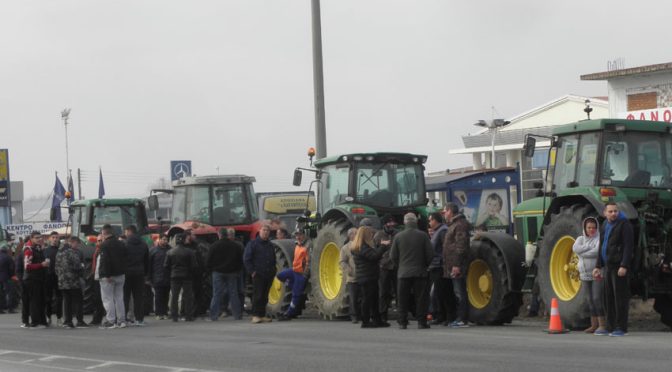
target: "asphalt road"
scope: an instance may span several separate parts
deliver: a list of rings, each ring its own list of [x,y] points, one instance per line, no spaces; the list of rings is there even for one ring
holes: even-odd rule
[[[0,317],[0,371],[232,371],[443,371],[478,370],[499,371],[539,371],[666,370],[671,363],[672,333],[657,331],[631,331],[630,335],[622,338],[598,337],[576,332],[560,335],[548,335],[542,332],[546,325],[541,321],[515,321],[512,325],[497,327],[479,326],[463,329],[450,329],[439,325],[427,330],[417,330],[413,322],[405,332],[396,328],[378,329],[361,329],[349,322],[308,319],[253,325],[247,320],[235,322],[229,318],[214,323],[200,320],[192,323],[149,320],[147,327],[105,330],[96,328],[69,330],[58,328],[28,330],[19,328],[19,315],[3,313]]]

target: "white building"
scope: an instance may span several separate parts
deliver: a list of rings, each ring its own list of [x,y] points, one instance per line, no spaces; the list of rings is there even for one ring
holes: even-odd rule
[[[538,149],[532,159],[522,156],[525,134],[533,134],[547,136],[552,134],[553,127],[586,119],[586,100],[589,100],[592,111],[589,115],[591,119],[605,118],[609,116],[609,104],[606,100],[598,98],[590,98],[572,95],[566,95],[520,114],[508,120],[509,124],[493,129],[485,129],[473,135],[462,136],[465,148],[449,150],[449,154],[472,154],[474,170],[507,167],[518,167],[520,171],[520,181],[522,201],[535,196],[537,189],[532,186],[534,182],[544,180],[548,151],[542,147],[549,147],[549,141],[538,140],[537,145]],[[493,148],[495,153],[494,166],[492,158]]]
[[[590,81],[606,80],[608,88],[609,117],[628,118],[638,120],[654,120],[672,122],[672,63],[659,64],[594,73],[581,76],[581,80]]]

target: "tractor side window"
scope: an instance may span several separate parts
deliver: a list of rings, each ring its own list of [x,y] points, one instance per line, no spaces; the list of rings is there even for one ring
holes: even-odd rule
[[[411,205],[415,205],[419,202],[423,196],[419,189],[421,182],[418,181],[424,176],[420,167],[414,166],[400,166],[395,168],[398,198],[397,203],[398,206]]]
[[[345,199],[348,195],[348,185],[350,167],[346,165],[338,165],[325,167],[322,174],[322,186],[324,191],[321,196],[323,205],[325,209],[330,209],[345,202]]]
[[[578,135],[571,135],[560,139],[561,143],[557,151],[555,166],[555,176],[554,178],[556,189],[561,190],[572,186],[575,182],[578,147]]]
[[[579,186],[591,186],[595,184],[595,175],[598,151],[599,133],[586,133],[581,135],[581,139],[579,149],[577,182]]]
[[[172,218],[174,223],[178,224],[186,221],[185,209],[186,207],[186,188],[181,187],[174,189],[172,206],[173,204],[172,213]]]
[[[188,187],[186,196],[187,214],[187,219],[190,220],[206,223],[210,223],[210,213],[209,202],[210,198],[208,186],[197,186],[193,187]]]
[[[603,170],[601,176],[603,185],[622,185],[628,176],[630,167],[629,163],[628,148],[628,143],[622,140],[615,138],[605,140],[604,154],[603,158],[604,162]]]
[[[639,172],[643,178],[645,174],[648,174],[649,179],[647,183],[656,186],[661,185],[663,180],[664,174],[662,160],[663,160],[661,148],[661,143],[656,140],[654,141],[638,142],[637,161],[637,169],[635,173]],[[636,186],[643,186],[641,184]]]

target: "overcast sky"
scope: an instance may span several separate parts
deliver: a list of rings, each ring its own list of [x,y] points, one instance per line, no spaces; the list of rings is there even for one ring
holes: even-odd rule
[[[0,5],[0,148],[9,148],[11,179],[24,181],[26,196],[50,193],[56,170],[66,182],[65,130],[59,114],[65,107],[72,108],[68,129],[70,169],[82,168],[84,196],[97,196],[97,169],[102,166],[108,197],[147,194],[149,182],[169,175],[169,160],[191,160],[197,175],[242,173],[257,176],[257,191],[297,190],[290,184],[294,167],[307,165],[306,149],[314,144],[314,127],[310,0],[118,1],[3,0]],[[670,61],[669,20],[672,2],[642,1],[627,4],[611,1],[322,0],[322,21],[328,154],[380,151],[410,152],[428,154],[428,172],[469,165],[472,157],[448,155],[448,149],[464,147],[460,136],[476,132],[475,121],[496,117],[507,118],[569,93],[592,96],[606,96],[606,82],[581,82],[579,75],[607,70],[607,61],[623,57],[627,68]]]

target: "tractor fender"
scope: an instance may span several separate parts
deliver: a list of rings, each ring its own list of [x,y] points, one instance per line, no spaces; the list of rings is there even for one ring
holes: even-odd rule
[[[565,206],[579,204],[587,205],[588,204],[592,205],[598,213],[602,213],[605,207],[605,202],[601,201],[590,194],[584,195],[570,195],[557,197],[553,199],[547,209],[544,219],[544,224],[548,224],[550,221],[550,215],[559,213],[561,206]],[[621,201],[616,201],[619,211],[623,212],[627,219],[633,220],[639,217],[636,209],[628,200],[623,200]]]
[[[340,207],[336,207],[329,210],[323,215],[322,219],[323,223],[327,223],[328,221],[332,221],[343,220],[348,221],[351,226],[358,227],[362,219],[367,218],[371,220],[373,228],[378,229],[382,228],[379,216],[375,215],[359,214],[353,214],[348,210]]]
[[[524,248],[518,241],[508,234],[499,232],[478,232],[471,243],[472,251],[480,248],[481,241],[488,241],[493,245],[501,252],[505,262],[507,275],[509,279],[509,290],[517,292],[520,291],[524,282],[526,272],[523,265],[524,261]]]

